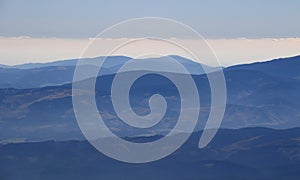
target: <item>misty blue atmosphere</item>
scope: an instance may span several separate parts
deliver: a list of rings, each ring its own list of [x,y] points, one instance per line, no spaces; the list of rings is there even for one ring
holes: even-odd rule
[[[170,1],[142,1],[134,0],[126,2],[121,0],[103,1],[90,0],[86,1],[77,1],[0,0],[0,53],[0,57],[9,57],[14,54],[28,53],[37,57],[44,52],[35,49],[27,42],[56,38],[69,39],[68,43],[81,39],[93,37],[106,28],[125,20],[144,17],[158,17],[174,19],[191,26],[206,38],[217,39],[226,47],[228,41],[222,39],[243,39],[252,43],[251,39],[261,40],[267,38],[269,43],[260,46],[247,57],[255,59],[249,63],[240,58],[239,64],[219,67],[202,64],[176,54],[152,58],[136,59],[123,55],[104,57],[100,55],[93,58],[66,58],[45,63],[44,59],[28,63],[25,57],[16,65],[8,65],[8,59],[0,58],[0,180],[115,180],[119,179],[130,180],[140,179],[149,180],[300,180],[300,45],[297,53],[300,34],[300,1],[294,0],[281,1],[277,0],[230,1]],[[137,162],[142,153],[128,148],[130,143],[146,145],[165,141],[157,150],[154,146],[148,146],[149,157],[162,154],[175,147],[174,151],[161,158],[153,159],[147,162]],[[123,119],[129,111],[140,117],[152,115],[157,123],[150,127],[132,126]],[[158,63],[144,68],[118,72],[130,62],[138,64],[142,61]],[[213,110],[222,116],[220,127],[213,123],[212,129],[206,128],[209,123],[218,121],[208,120]],[[130,84],[129,93],[123,94],[131,79],[124,80],[115,86],[116,77],[134,77],[143,74]],[[216,132],[207,145],[199,148],[199,141],[204,135]],[[111,133],[108,137],[95,120],[96,116],[101,116],[104,125]],[[293,55],[278,54],[276,47],[280,41],[282,50],[293,48]],[[187,71],[175,71],[167,62],[168,57]],[[222,88],[212,90],[212,82],[224,82],[227,91],[219,92]],[[222,98],[221,93],[226,94],[226,103],[216,106],[212,105],[215,99]],[[267,48],[276,58],[258,59]],[[236,40],[238,50],[237,54],[250,47]],[[41,41],[45,51],[52,53],[51,45]],[[137,35],[133,33],[123,37],[118,34],[110,38],[131,38]],[[79,104],[83,108],[75,109],[74,99],[80,98]],[[126,102],[129,108],[124,106],[117,111],[115,105]],[[179,130],[171,135],[175,143],[171,143],[167,138],[174,129]],[[177,125],[182,113],[186,114],[178,129]],[[58,47],[68,52],[70,47],[63,44]],[[188,81],[194,83],[194,86],[181,86]],[[154,96],[159,96],[158,103],[151,102]],[[163,108],[165,113],[160,116],[155,115]],[[227,49],[223,49],[223,55],[232,53]],[[120,91],[116,94],[112,95],[116,86]],[[129,143],[124,145],[113,138]],[[90,110],[91,104],[95,106],[96,111]],[[88,75],[96,72],[95,78]],[[115,152],[119,152],[116,157],[111,157]],[[98,62],[103,63],[101,67],[96,66]],[[112,144],[117,148],[106,148]],[[119,154],[129,154],[124,158]],[[213,98],[215,91],[220,93]],[[81,61],[87,62],[79,67]],[[83,123],[78,117],[84,117]],[[74,79],[76,75],[83,78]],[[199,100],[200,104],[192,103]]]

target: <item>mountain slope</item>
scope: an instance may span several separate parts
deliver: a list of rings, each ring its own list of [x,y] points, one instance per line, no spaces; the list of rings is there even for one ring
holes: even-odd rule
[[[264,62],[260,62],[249,64],[245,64],[229,67],[226,69],[231,70],[250,70],[263,72],[267,74],[272,76],[284,78],[285,77],[289,78],[300,79],[299,71],[300,63],[300,55],[298,56],[277,59]]]
[[[286,76],[279,77],[263,71],[250,70],[230,67],[224,70],[227,86],[227,105],[224,119],[221,126],[224,128],[265,127],[280,129],[300,127],[300,80]],[[34,140],[82,138],[82,135],[75,119],[72,104],[71,84],[66,85],[31,89],[0,89],[0,136],[1,140],[13,140],[17,139]],[[96,97],[98,108],[106,123],[116,134],[123,136],[131,136],[143,134],[164,134],[169,132],[176,122],[179,114],[180,106],[180,97],[176,88],[172,82],[162,76],[151,74],[145,76],[136,81],[131,89],[130,99],[132,108],[139,114],[145,114],[149,113],[148,101],[150,96],[157,93],[165,95],[168,105],[167,113],[160,124],[152,128],[142,130],[130,127],[120,121],[115,112],[110,98],[111,86],[114,76],[113,74],[98,77],[96,87]],[[205,75],[192,75],[199,91],[201,105],[198,123],[196,130],[203,128],[210,110],[210,89],[209,84]],[[273,67],[273,63],[277,64],[277,60],[266,63]],[[171,74],[182,78],[184,82],[184,75],[180,74]],[[298,59],[291,58],[296,62]],[[191,96],[187,98],[195,98]]]
[[[205,149],[198,149],[197,144],[199,140],[201,133],[194,133],[186,143],[178,150],[168,157],[155,162],[144,164],[131,164],[119,162],[109,158],[100,153],[85,141],[71,141],[59,142],[51,141],[36,143],[28,143],[0,145],[0,175],[1,179],[9,180],[28,179],[41,179],[45,180],[56,179],[72,179],[74,180],[87,179],[91,180],[96,179],[146,179],[144,180],[165,179],[179,180],[186,179],[197,179],[224,180],[241,179],[250,180],[254,179],[261,180],[280,180],[285,179],[294,180],[298,180],[300,175],[299,169],[300,167],[300,129],[276,130],[261,128],[246,128],[248,129],[230,130],[220,130],[210,144]],[[153,137],[141,137],[139,138],[130,138],[133,140],[150,139]]]
[[[65,60],[63,61],[59,61],[47,63],[26,64],[22,65],[10,66],[0,66],[0,88],[14,88],[21,89],[36,88],[48,86],[54,86],[66,84],[72,82],[74,73],[78,60]],[[105,61],[105,57],[101,57],[82,59],[84,61],[96,63],[97,62],[99,63],[104,61],[103,66],[99,72],[102,75],[115,74],[120,68],[120,67],[130,60],[131,58],[123,56],[111,56],[113,57],[108,57]],[[143,61],[155,61],[159,62],[164,61],[165,58],[173,58],[183,65],[191,74],[203,74],[204,72],[201,65],[188,59],[177,56],[166,56],[166,57],[143,59]],[[85,65],[81,68],[86,68],[87,73],[92,69],[97,68],[97,66]],[[203,65],[210,71],[208,72],[214,71],[216,68]],[[141,59],[136,59],[136,61],[141,61]],[[165,65],[167,70],[169,65]]]

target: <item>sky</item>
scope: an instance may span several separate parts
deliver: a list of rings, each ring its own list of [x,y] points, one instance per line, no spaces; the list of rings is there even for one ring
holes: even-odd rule
[[[86,44],[88,40],[107,28],[122,21],[133,18],[148,17],[160,17],[173,19],[181,22],[193,28],[211,42],[217,56],[221,59],[223,64],[227,65],[243,63],[252,61],[268,60],[264,58],[272,58],[296,55],[300,52],[299,42],[300,32],[300,25],[299,21],[300,13],[300,0],[253,0],[249,1],[229,0],[225,1],[221,0],[187,0],[183,1],[169,0],[153,0],[149,1],[139,0],[132,0],[128,1],[120,0],[99,1],[95,0],[78,1],[74,0],[26,0],[0,0],[0,64],[16,64],[30,62],[41,62],[78,57],[79,52]],[[119,36],[106,37],[117,41],[121,38],[134,38],[134,32],[125,37]],[[51,41],[55,38],[72,48],[63,47]],[[185,38],[184,33],[176,38]],[[259,44],[253,46],[253,41]],[[124,55],[131,55],[130,52]],[[266,51],[261,53],[262,49]]]

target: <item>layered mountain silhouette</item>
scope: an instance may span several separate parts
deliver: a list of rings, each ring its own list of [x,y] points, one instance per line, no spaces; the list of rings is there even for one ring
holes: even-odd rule
[[[78,62],[78,58],[73,60],[66,60],[58,61],[47,63],[34,63],[19,65],[12,66],[0,65],[0,75],[1,79],[0,84],[0,88],[12,88],[21,89],[36,88],[48,86],[55,86],[70,83],[73,81],[73,76],[76,66]],[[127,62],[133,58],[122,56],[113,56],[111,57],[103,57],[89,58],[81,59],[81,61],[94,62],[91,64],[98,64],[103,63],[103,65],[99,71],[99,75],[104,75],[115,74],[119,69],[123,65]],[[204,74],[203,65],[209,72],[214,71],[215,68],[200,64],[185,58],[178,56],[167,56],[159,58],[153,58],[143,59],[145,61],[155,61],[160,62],[165,60],[163,59],[171,58],[182,64],[191,74]],[[84,68],[88,71],[94,68],[99,68],[95,65],[84,65],[83,69]],[[135,59],[136,61],[140,61],[141,59]],[[165,66],[168,67],[167,63]]]
[[[47,64],[30,66],[26,65],[21,69],[11,68],[1,69],[3,76],[1,75],[0,104],[0,137],[3,142],[26,141],[40,141],[48,139],[64,140],[69,139],[79,139],[83,138],[74,116],[72,101],[71,84],[57,85],[72,80],[75,60]],[[220,127],[234,129],[248,127],[265,127],[279,129],[291,128],[300,126],[300,94],[300,72],[296,72],[300,60],[300,56],[275,60],[259,63],[240,65],[224,68],[224,73],[227,85],[227,106],[223,122]],[[155,127],[143,130],[137,129],[127,126],[118,119],[111,102],[110,95],[111,85],[116,71],[123,65],[113,62],[111,66],[107,66],[107,72],[97,79],[96,90],[96,96],[98,108],[106,123],[115,133],[121,136],[132,136],[144,134],[166,134],[175,124],[179,115],[180,101],[178,91],[172,82],[161,76],[153,74],[146,75],[136,81],[131,89],[131,94],[130,98],[133,109],[140,114],[149,114],[148,100],[151,95],[158,93],[166,97],[168,105],[167,113],[162,122]],[[196,130],[202,130],[210,110],[210,87],[206,75],[201,73],[192,75],[198,88],[201,102],[201,112]],[[8,84],[6,88],[2,82],[9,78],[19,79],[12,74],[21,74],[29,71],[28,76],[20,75],[22,84],[18,83],[11,85],[23,87],[36,87],[34,88],[22,89],[12,88]],[[180,57],[174,56],[187,67],[196,67],[196,63]],[[126,57],[115,57],[124,63],[130,59]],[[184,77],[184,75],[168,72],[175,76]],[[38,88],[35,86],[42,86],[48,83],[52,85]],[[51,78],[58,80],[51,82]]]
[[[224,119],[217,134],[209,144],[203,149],[198,149],[198,143],[210,109],[211,95],[209,83],[201,65],[187,59],[177,56],[171,56],[184,66],[190,73],[185,74],[168,71],[167,75],[176,77],[184,81],[186,77],[191,75],[198,89],[201,104],[198,122],[195,131],[183,146],[166,158],[155,162],[144,164],[129,164],[116,161],[100,153],[87,142],[79,129],[74,114],[72,102],[72,82],[75,66],[78,60],[71,60],[42,64],[29,64],[14,66],[0,66],[0,179],[7,180],[32,179],[44,180],[57,179],[72,179],[76,180],[87,179],[143,179],[147,180],[158,179],[198,179],[227,180],[238,179],[279,180],[283,179],[298,180],[300,176],[299,172],[300,164],[300,77],[300,56],[273,60],[259,63],[246,64],[223,68],[227,87],[227,104]],[[167,111],[161,122],[151,128],[141,129],[130,127],[119,119],[115,112],[111,99],[111,85],[119,68],[131,59],[126,56],[110,57],[99,73],[95,87],[95,96],[99,112],[112,132],[124,139],[134,142],[141,143],[157,140],[170,131],[175,125],[179,115],[181,98],[176,86],[166,77],[152,73],[143,76],[136,80],[131,88],[129,97],[132,108],[138,115],[145,115],[150,113],[148,101],[151,96],[158,93],[165,97],[168,106]],[[145,71],[124,71],[120,75],[128,76]],[[219,68],[204,66],[209,73],[215,73]],[[98,67],[86,65],[81,67],[88,71]],[[86,60],[97,61],[103,61],[104,56]],[[145,61],[160,61],[164,58],[152,58]],[[92,79],[82,79],[81,83],[90,83]],[[189,95],[185,100],[196,97]],[[188,118],[185,123],[190,123]]]

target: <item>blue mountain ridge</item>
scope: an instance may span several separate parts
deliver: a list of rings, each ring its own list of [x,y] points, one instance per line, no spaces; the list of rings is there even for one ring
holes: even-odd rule
[[[263,71],[263,68],[256,67],[262,71],[252,70],[253,66],[268,65],[272,67],[276,65],[281,66],[282,72],[288,72],[288,66],[284,66],[280,63],[289,62],[294,66],[300,59],[299,55],[298,57],[287,58],[278,64],[277,60],[261,63],[246,65],[241,69],[241,65],[225,68],[224,72],[227,85],[227,106],[223,122],[221,126],[223,128],[265,127],[281,129],[300,127],[299,113],[300,103],[300,82],[297,78],[297,73],[293,78],[289,75],[276,76],[269,70]],[[0,112],[2,115],[0,118],[0,136],[2,141],[13,141],[21,139],[25,139],[25,141],[38,141],[48,139],[55,139],[59,140],[68,139],[82,139],[83,137],[77,125],[72,106],[72,102],[71,83],[66,85],[29,89],[16,89],[6,88],[0,89]],[[131,89],[132,94],[130,97],[132,107],[137,113],[144,114],[149,113],[148,100],[151,95],[157,93],[164,95],[167,99],[168,107],[167,113],[162,122],[153,128],[145,129],[145,131],[127,126],[121,122],[114,111],[110,98],[110,87],[115,74],[108,74],[98,78],[96,86],[96,96],[98,108],[106,123],[115,133],[121,136],[134,136],[142,134],[164,134],[169,132],[176,122],[180,106],[180,98],[176,87],[167,79],[158,75],[150,74],[143,77],[137,81]],[[196,130],[201,130],[204,126],[210,110],[210,88],[205,74],[201,75],[192,75],[192,76],[198,87],[201,104],[201,110]],[[247,69],[248,65],[252,68]]]
[[[197,148],[197,142],[202,132],[193,133],[187,142],[179,149],[170,156],[155,162],[144,164],[130,164],[121,162],[111,159],[100,153],[86,141],[71,140],[67,141],[51,141],[28,143],[6,144],[0,145],[0,178],[6,180],[30,179],[49,180],[53,179],[60,180],[71,179],[75,180],[90,179],[88,180],[105,179],[115,180],[120,179],[143,179],[147,180],[162,179],[171,180],[194,179],[226,180],[239,179],[251,180],[255,179],[260,180],[280,180],[285,179],[294,180],[298,180],[300,175],[300,144],[299,137],[300,129],[298,128],[283,130],[275,130],[263,128],[246,128],[235,130],[220,129],[210,144],[203,149]],[[127,138],[137,142],[146,139],[152,139],[155,137],[141,137],[137,138]]]
[[[225,68],[224,73],[227,86],[228,99],[225,115],[221,127],[211,142],[203,149],[198,149],[198,143],[207,117],[210,110],[210,89],[206,74],[191,74],[198,88],[201,104],[197,127],[185,144],[169,156],[156,162],[144,164],[129,164],[114,160],[100,153],[85,140],[77,124],[72,107],[72,84],[57,85],[65,80],[58,79],[67,71],[72,74],[74,66],[51,66],[28,69],[39,73],[28,73],[22,86],[39,81],[34,76],[50,73],[46,76],[42,76],[45,81],[28,85],[37,88],[17,89],[4,85],[0,90],[0,180],[20,180],[27,179],[48,180],[53,179],[62,180],[69,179],[78,180],[87,179],[91,180],[102,179],[143,179],[147,180],[160,179],[172,180],[191,179],[230,180],[235,179],[280,180],[284,179],[299,180],[300,156],[300,110],[300,82],[297,70],[300,56],[246,65],[241,65]],[[128,141],[140,143],[154,141],[160,138],[165,134],[175,125],[180,107],[180,97],[176,86],[169,80],[162,76],[155,74],[148,74],[138,79],[131,88],[130,95],[130,103],[135,112],[142,115],[149,113],[148,100],[151,95],[158,93],[164,96],[168,105],[167,113],[160,123],[151,128],[141,130],[127,126],[119,120],[115,113],[110,98],[111,84],[119,67],[110,68],[100,70],[108,73],[98,77],[95,89],[98,109],[106,124],[115,134]],[[57,79],[52,86],[38,87],[43,83],[51,83],[50,79]],[[185,79],[186,74],[167,73]],[[120,75],[132,74],[138,72],[124,72]],[[65,68],[61,74],[57,72],[60,68]],[[10,79],[15,72],[7,75]],[[9,69],[14,72],[21,69]],[[90,79],[82,80],[88,83]],[[53,72],[58,77],[53,77]],[[195,98],[191,96],[186,98]]]
[[[0,66],[0,88],[12,88],[23,89],[36,88],[48,86],[53,86],[66,84],[71,83],[73,79],[73,76],[78,60],[68,60],[58,61],[47,63],[36,63],[19,65],[11,66]],[[100,71],[102,75],[115,74],[120,68],[120,67],[133,58],[122,56],[114,56],[105,58],[107,57],[85,58],[80,60],[94,63],[98,62],[99,63],[104,62],[102,67]],[[160,62],[167,58],[172,58],[183,65],[191,74],[204,74],[203,66],[210,72],[215,70],[216,68],[200,64],[185,58],[178,56],[163,56],[165,57],[143,59],[143,61],[155,61]],[[86,68],[86,72],[93,68],[99,68],[96,66],[87,64],[80,68]],[[142,59],[136,59],[136,61],[140,61]],[[167,69],[169,65],[164,65]]]

